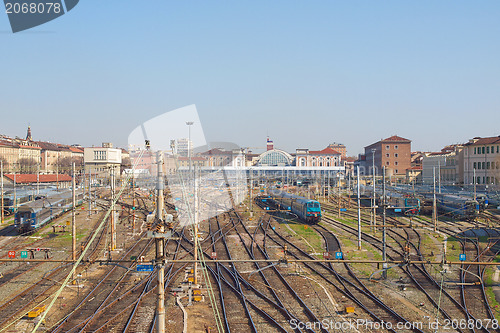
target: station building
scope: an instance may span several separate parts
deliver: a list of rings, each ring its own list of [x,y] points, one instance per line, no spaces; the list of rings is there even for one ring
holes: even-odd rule
[[[499,185],[500,181],[500,136],[493,137],[476,137],[469,140],[469,142],[464,145],[463,165],[464,183],[467,184],[494,185]]]

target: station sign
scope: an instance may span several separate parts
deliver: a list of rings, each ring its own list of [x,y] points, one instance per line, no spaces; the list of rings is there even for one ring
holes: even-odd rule
[[[345,212],[348,210],[345,208],[341,208],[340,210],[341,212]]]
[[[335,255],[335,259],[343,259],[343,255],[342,252],[336,252]]]
[[[329,259],[330,257],[330,253],[328,252],[324,252],[323,255],[324,260],[325,259]]]
[[[13,251],[8,251],[8,257],[12,259],[15,258],[15,253],[17,252]]]
[[[217,259],[217,253],[215,252],[211,252],[211,259],[213,260]]]
[[[139,264],[141,265],[137,265],[136,270],[138,272],[152,272],[154,269],[154,265],[150,264]]]
[[[459,254],[459,261],[466,261],[466,254]]]
[[[21,258],[23,259],[28,258],[28,251],[21,251]]]

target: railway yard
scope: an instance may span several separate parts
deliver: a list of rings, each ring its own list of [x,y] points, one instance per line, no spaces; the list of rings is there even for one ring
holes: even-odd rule
[[[388,212],[384,220],[382,209],[378,207],[375,220],[368,205],[359,207],[361,224],[358,226],[358,206],[355,198],[347,194],[315,197],[322,206],[320,223],[306,223],[290,210],[283,207],[261,192],[222,213],[218,205],[207,201],[202,207],[213,212],[197,225],[197,240],[192,226],[179,223],[174,199],[165,191],[165,211],[173,216],[173,222],[165,226],[171,233],[163,245],[166,255],[163,278],[165,290],[165,327],[167,332],[495,332],[499,330],[500,310],[499,270],[496,265],[478,265],[473,262],[495,263],[500,249],[499,211],[494,209],[483,210],[474,220],[458,220],[446,214],[439,214],[437,224],[426,214],[411,216]],[[12,218],[6,220],[0,231],[1,260],[0,267],[0,332],[30,332],[34,330],[49,332],[155,332],[157,318],[158,268],[155,264],[158,243],[150,235],[157,225],[149,219],[158,200],[152,193],[137,189],[123,188],[114,205],[108,188],[96,190],[94,202],[86,200],[75,211],[77,257],[82,258],[78,266],[73,266],[70,223],[71,211],[66,212],[32,233],[18,235]],[[117,210],[115,250],[110,246],[111,225],[107,223],[110,207]],[[28,253],[30,257],[19,259],[22,252]],[[195,264],[195,243],[198,250]]]

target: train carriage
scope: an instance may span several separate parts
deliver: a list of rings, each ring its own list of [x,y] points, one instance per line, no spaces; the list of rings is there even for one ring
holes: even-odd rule
[[[317,224],[321,219],[321,209],[319,201],[309,199],[282,191],[276,189],[272,189],[269,193],[274,201],[283,209],[289,210],[296,214],[299,218],[307,223],[313,224]]]
[[[19,206],[15,215],[15,228],[19,234],[33,232],[48,222],[64,213],[72,208],[72,191],[66,191],[62,192],[58,192],[47,197]],[[83,204],[83,191],[77,191],[76,196],[76,206]]]
[[[443,213],[450,215],[455,218],[460,219],[465,219],[469,220],[473,219],[477,216],[479,209],[479,204],[477,201],[470,198],[452,195],[440,194],[436,194],[436,202],[438,210]]]

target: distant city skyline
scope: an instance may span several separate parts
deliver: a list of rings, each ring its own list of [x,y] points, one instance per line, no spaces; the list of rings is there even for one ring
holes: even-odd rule
[[[246,2],[198,1],[170,2],[151,0],[147,4],[135,1],[80,2],[78,8],[55,20],[29,31],[12,34],[6,14],[0,16],[0,37],[2,44],[2,78],[0,82],[2,122],[0,133],[11,136],[24,136],[28,125],[32,126],[34,139],[69,144],[78,143],[84,146],[99,145],[103,140],[125,148],[131,131],[145,121],[168,111],[192,104],[197,106],[207,141],[231,142],[244,147],[264,147],[267,135],[274,141],[276,147],[292,152],[297,148],[321,149],[334,141],[346,144],[350,157],[362,153],[364,147],[395,134],[412,140],[412,150],[436,151],[449,144],[463,143],[476,136],[499,136],[500,76],[500,1],[469,2],[401,1],[365,2],[326,1],[320,2],[258,1]]]
[[[368,146],[379,141],[387,138],[393,135],[397,135],[410,140],[412,139],[404,136],[404,135],[393,134],[382,137],[364,145],[359,153],[351,153],[349,145],[341,141],[334,141],[322,143],[318,143],[312,146],[299,145],[288,149],[281,145],[273,138],[269,136],[264,137],[260,142],[252,146],[239,144],[233,141],[228,141],[228,142],[237,144],[240,148],[247,148],[254,152],[262,152],[266,150],[266,140],[269,138],[273,143],[274,148],[284,150],[291,153],[294,153],[296,149],[301,149],[301,148],[313,150],[326,148],[329,145],[334,143],[346,145],[347,151],[347,156],[352,156],[356,157],[360,154],[364,154],[364,147]],[[42,141],[67,145],[80,145],[83,147],[98,147],[102,145],[102,143],[112,143],[114,148],[120,148],[129,149],[127,143],[122,145],[116,142],[105,140],[98,141],[86,145],[79,142],[72,142],[54,141],[36,137],[36,129],[33,137],[33,141]],[[447,143],[432,150],[426,149],[414,149],[415,142],[412,141],[412,151],[433,152],[438,152],[443,148],[450,145],[467,143],[467,142],[474,137],[469,137],[460,142],[451,143]],[[0,136],[5,135],[13,138],[18,137],[24,139],[27,133],[26,129],[24,135],[10,135],[0,132]],[[473,136],[476,137],[483,137],[500,136],[500,135],[483,135],[479,136]],[[184,138],[180,138],[176,141],[183,140],[188,140],[187,136]],[[224,148],[220,147],[212,146],[209,148]],[[33,127],[31,127],[31,133],[34,132]],[[212,141],[208,143],[210,144],[216,143]]]

